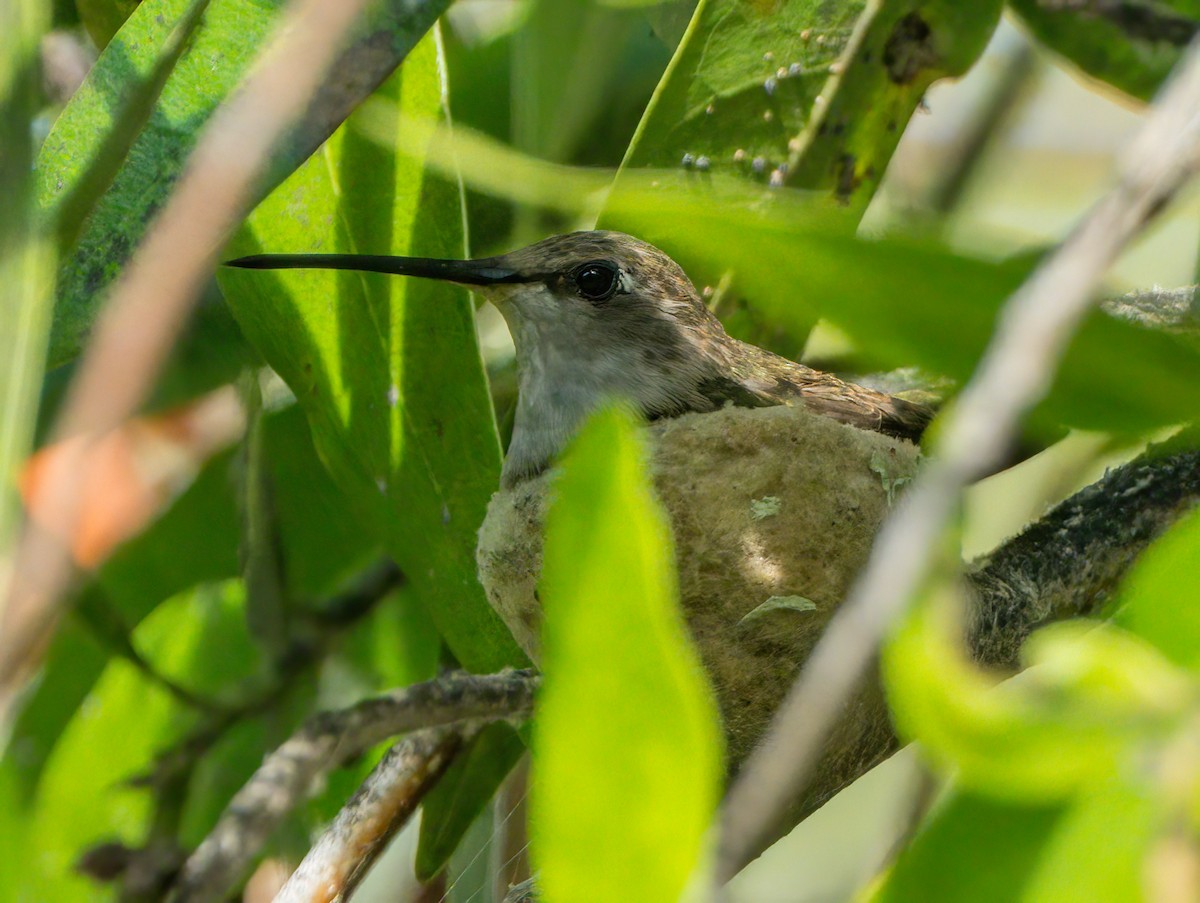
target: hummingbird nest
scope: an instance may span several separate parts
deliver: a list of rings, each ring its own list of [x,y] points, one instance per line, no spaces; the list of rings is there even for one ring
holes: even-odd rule
[[[674,537],[682,608],[714,688],[725,727],[729,771],[734,774],[766,729],[773,714],[867,557],[877,530],[902,486],[912,478],[919,460],[919,447],[907,441],[852,427],[795,407],[729,408],[656,422],[648,427],[650,464],[658,496],[669,515]],[[491,602],[532,660],[538,661],[540,606],[535,592],[541,565],[542,527],[554,477],[553,471],[494,494],[480,532],[477,556],[480,579]],[[879,684],[874,681],[853,700],[832,737],[812,791],[798,803],[791,820],[801,818],[896,747]]]

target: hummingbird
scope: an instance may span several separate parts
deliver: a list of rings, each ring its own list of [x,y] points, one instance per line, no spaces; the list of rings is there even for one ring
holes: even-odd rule
[[[917,442],[935,412],[929,407],[849,382],[729,336],[680,266],[657,246],[615,231],[582,231],[554,236],[499,256],[462,260],[354,254],[264,254],[229,260],[226,265],[255,269],[318,268],[374,272],[447,281],[470,287],[496,306],[506,320],[515,345],[518,374],[518,399],[511,440],[502,471],[502,485],[507,489],[544,471],[557,457],[586,418],[598,406],[615,398],[630,401],[648,421],[674,417],[691,412],[709,412],[727,407],[797,406],[852,426]]]

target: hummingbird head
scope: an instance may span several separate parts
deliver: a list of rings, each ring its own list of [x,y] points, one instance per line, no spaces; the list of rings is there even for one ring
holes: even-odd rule
[[[336,268],[431,278],[467,285],[494,304],[505,318],[515,343],[519,375],[519,402],[503,478],[507,486],[543,469],[565,444],[586,415],[609,398],[631,400],[649,419],[712,406],[703,391],[703,383],[719,375],[720,364],[710,356],[727,336],[716,317],[706,307],[683,270],[665,252],[631,236],[613,231],[587,231],[555,236],[503,255],[472,260],[450,260],[361,255],[263,255],[232,260],[228,265],[251,268]]]

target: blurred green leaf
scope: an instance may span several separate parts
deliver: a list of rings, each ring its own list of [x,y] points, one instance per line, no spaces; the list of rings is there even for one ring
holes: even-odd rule
[[[625,190],[613,195],[608,214],[609,222],[660,246],[682,263],[698,285],[732,269],[735,290],[781,326],[803,331],[814,318],[824,317],[854,339],[882,367],[916,366],[963,381],[969,377],[988,343],[1000,306],[1028,275],[1032,264],[1026,260],[997,263],[960,255],[934,243],[903,238],[864,240],[848,236],[843,214],[820,207],[802,195],[778,196],[773,204],[755,209],[752,197],[715,184],[710,190],[673,193]],[[1139,432],[1191,419],[1200,409],[1200,355],[1176,337],[1114,319],[1097,311],[1090,315],[1071,344],[1049,396],[1030,416],[1034,424],[1048,431],[1063,423],[1087,429]]]
[[[1114,622],[1148,640],[1176,664],[1193,669],[1200,667],[1200,588],[1195,577],[1200,571],[1200,510],[1185,516],[1144,552],[1123,579],[1117,596]]]
[[[121,108],[100,141],[86,167],[53,209],[53,224],[60,252],[67,255],[77,241],[87,219],[122,167],[133,144],[152,113],[164,86],[203,20],[209,6],[209,0],[194,0],[164,40],[161,50],[147,74],[127,88],[121,100]]]
[[[98,48],[104,48],[139,5],[141,0],[75,0],[79,15],[91,38]]]
[[[1002,684],[965,661],[947,600],[921,604],[887,646],[881,662],[897,728],[906,738],[919,740],[925,753],[954,772],[962,787],[1000,799],[1029,803],[1057,802],[1101,783],[1128,767],[1145,745],[1160,743],[1178,729],[1195,691],[1185,678],[1148,645],[1118,628],[1074,622],[1043,627],[1026,645],[1025,658],[1030,670]]]
[[[468,296],[457,287],[426,281],[334,271],[257,271],[225,269],[219,282],[247,337],[290,386],[309,419],[316,446],[341,489],[358,506],[376,513],[389,551],[420,593],[441,633],[460,662],[472,670],[490,671],[525,660],[510,635],[488,604],[475,576],[474,537],[499,478],[500,452]],[[231,255],[276,251],[384,253],[447,257],[464,255],[459,187],[427,172],[422,159],[393,153],[347,127],[260,205],[231,243]],[[436,45],[431,37],[413,51],[403,68],[382,92],[416,117],[433,118],[442,112]]]
[[[947,903],[1007,903],[1018,900],[1033,903],[1060,903],[1067,900],[1141,901],[1145,898],[1146,857],[1163,821],[1160,805],[1148,796],[1118,783],[1104,782],[1076,801],[1062,807],[1022,807],[956,790],[938,806],[911,845],[902,854],[880,888],[870,895],[871,903],[924,903],[931,900]]]
[[[566,454],[547,520],[543,572],[538,592],[545,612],[542,662],[545,681],[534,726],[534,764],[531,785],[531,847],[547,903],[588,900],[665,901],[678,899],[690,876],[702,865],[703,842],[717,802],[721,774],[719,722],[713,698],[679,612],[672,549],[666,519],[652,493],[635,424],[625,410],[607,409],[593,416]]]
[[[476,818],[482,813],[491,798],[525,751],[525,744],[512,728],[502,722],[486,726],[467,750],[459,755],[446,773],[422,803],[422,827],[414,866],[417,879],[428,882],[443,868]]]
[[[1148,898],[1147,872],[1151,867],[1149,855],[1167,820],[1164,803],[1145,790],[1126,785],[1118,779],[1092,787],[1069,807],[1056,824],[1054,833],[1044,848],[1038,867],[1025,888],[1024,899],[1034,903],[1057,903],[1070,899],[1138,902]]]
[[[572,159],[580,145],[609,141],[614,122],[596,120],[600,108],[611,96],[616,78],[627,60],[623,51],[634,29],[644,27],[638,16],[605,7],[591,0],[534,0],[528,3],[523,27],[514,34],[512,68],[513,90],[510,98],[514,146],[542,159],[561,162]],[[618,136],[616,144],[624,146],[624,139]]]
[[[1062,55],[1089,75],[1142,99],[1150,99],[1200,28],[1200,4],[1193,0],[1129,0],[1119,3],[1047,3],[1043,0],[1010,0],[1010,4],[1033,34],[1050,49]]]
[[[33,120],[41,103],[39,46],[49,22],[49,7],[41,0],[14,0],[0,6],[0,197],[4,197],[5,213],[0,219],[0,348],[5,349],[0,374],[0,482],[0,558],[7,558],[21,518],[13,479],[29,451],[45,359],[45,344],[51,316],[54,262],[52,245],[40,231],[35,213],[33,180],[30,173],[34,151]]]
[[[936,807],[910,846],[903,851],[881,887],[867,897],[871,903],[926,903],[933,900],[945,903],[1010,903],[1021,899],[1021,888],[1036,870],[1045,845],[1050,841],[1063,814],[1063,807],[1023,807],[956,790]]]

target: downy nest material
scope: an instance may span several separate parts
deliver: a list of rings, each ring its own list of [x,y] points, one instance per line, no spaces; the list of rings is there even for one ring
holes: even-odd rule
[[[656,488],[673,527],[683,611],[712,681],[725,725],[729,771],[733,775],[763,734],[770,719],[867,556],[878,528],[901,489],[915,473],[920,451],[910,442],[851,427],[797,408],[783,406],[686,415],[649,425],[650,461]],[[541,564],[542,527],[554,471],[493,495],[479,538],[476,561],[487,596],[533,661],[538,661],[540,608],[535,591]],[[893,750],[895,741],[878,684],[873,679],[845,711],[807,797],[798,801],[789,821],[802,817]]]

